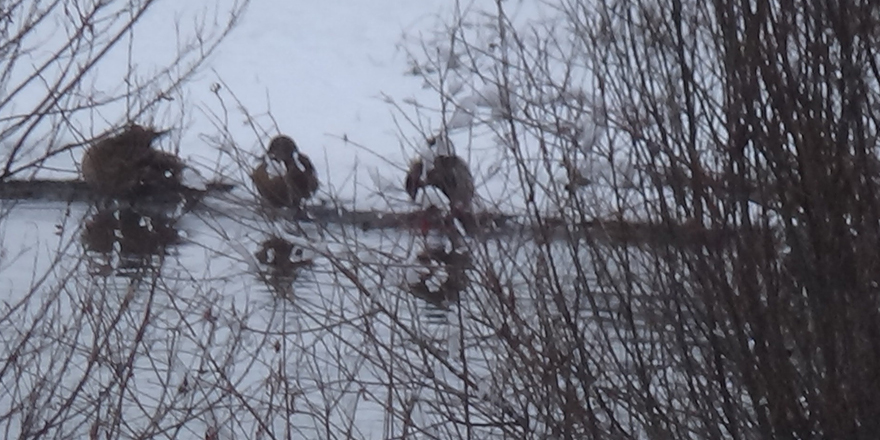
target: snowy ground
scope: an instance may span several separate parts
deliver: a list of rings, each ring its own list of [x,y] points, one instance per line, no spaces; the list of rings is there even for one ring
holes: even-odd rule
[[[250,111],[257,114],[271,112],[280,132],[289,133],[314,160],[326,189],[336,189],[349,200],[354,197],[354,184],[350,173],[357,167],[379,167],[382,173],[400,181],[404,172],[394,166],[405,167],[407,159],[402,153],[400,136],[392,118],[392,108],[383,96],[399,101],[422,92],[419,78],[407,74],[407,50],[402,44],[405,38],[414,39],[437,26],[440,14],[449,14],[448,2],[440,1],[412,2],[389,0],[373,2],[325,2],[301,3],[260,0],[252,4],[241,24],[211,62],[212,73],[203,76],[204,80],[192,84],[192,99],[206,108],[216,107],[217,101],[210,91],[210,84],[221,79]],[[239,146],[257,153],[266,139],[255,140],[242,123],[236,137],[252,143]],[[217,156],[208,146],[196,144],[188,153],[211,160]],[[195,123],[192,132],[211,133],[212,127],[202,123]],[[345,142],[343,137],[376,152],[382,159]],[[360,172],[357,183],[366,184],[367,173]],[[270,133],[274,131],[266,117],[261,122]],[[419,137],[419,133],[411,128],[406,136]]]
[[[464,112],[450,106],[443,115],[436,77],[429,79],[413,74],[414,66],[440,54],[440,60],[462,56],[450,47],[448,24],[458,11],[493,10],[495,1],[483,0],[462,3],[457,12],[455,2],[433,0],[415,3],[396,0],[385,0],[359,4],[326,2],[304,5],[266,0],[256,0],[239,27],[210,62],[211,73],[189,86],[192,100],[208,113],[216,111],[219,102],[210,90],[213,83],[221,79],[252,114],[263,115],[270,112],[273,119],[258,116],[258,122],[271,134],[275,122],[279,131],[289,133],[314,160],[321,174],[323,189],[360,208],[406,205],[401,183],[409,161],[423,145],[425,137],[436,134],[445,123],[449,128],[458,153],[469,162],[477,182],[479,196],[492,206],[499,200],[510,201],[511,188],[517,184],[495,168],[504,148],[485,126],[481,128],[478,105],[492,113],[494,87],[471,74],[451,71],[443,92],[455,96]],[[549,9],[539,4],[508,3],[511,13],[510,19],[523,24],[539,20]],[[239,147],[259,153],[266,138],[255,139],[242,116],[239,127],[232,126]],[[216,155],[211,146],[184,139],[182,152],[208,164]],[[190,133],[210,134],[214,128],[196,113]],[[476,30],[476,42],[488,48],[496,37],[494,31]]]
[[[368,3],[318,2],[305,4],[268,0],[253,0],[230,34],[191,80],[176,90],[156,113],[135,120],[173,129],[173,135],[159,142],[161,148],[175,150],[209,177],[220,175],[249,187],[248,172],[270,137],[280,132],[291,135],[314,161],[319,171],[324,199],[332,197],[357,208],[406,207],[408,203],[401,187],[406,166],[426,139],[447,126],[457,152],[471,165],[483,209],[521,210],[523,194],[516,170],[503,162],[508,146],[497,135],[505,129],[499,118],[499,92],[490,77],[498,70],[491,57],[497,56],[498,32],[493,18],[477,11],[494,12],[495,1],[477,0],[469,2],[380,0]],[[84,83],[94,84],[93,99],[98,100],[107,93],[125,91],[129,82],[169,64],[183,43],[199,29],[219,28],[228,18],[222,14],[234,8],[238,0],[224,0],[208,6],[177,2],[160,2],[145,15],[124,42],[113,49]],[[76,129],[60,134],[59,144],[97,136],[124,120],[128,101],[106,104],[93,111],[75,113],[64,121]],[[541,27],[557,12],[538,2],[504,2],[508,20],[526,36],[531,26]],[[42,176],[76,177],[81,147],[51,161]],[[18,105],[9,107],[10,114],[29,108],[28,101],[39,101],[45,93],[45,85],[37,81],[16,97]],[[35,64],[51,58],[58,35],[46,35],[32,56]],[[573,118],[595,142],[601,134],[589,114]],[[473,50],[490,54],[486,60],[474,59],[463,51],[461,36],[466,37]],[[471,21],[452,32],[449,27],[457,14],[465,14]],[[33,73],[24,63],[12,72],[13,79]],[[562,169],[555,163],[548,178],[560,180]],[[523,138],[525,149],[537,149],[535,141]],[[228,153],[233,146],[239,153],[235,164]],[[219,131],[228,129],[227,138],[217,139]],[[574,87],[591,87],[587,78]],[[452,101],[441,104],[441,91]],[[547,172],[535,163],[538,175]],[[130,67],[136,76],[125,76]]]
[[[215,116],[223,113],[223,104],[229,109],[228,128],[237,147],[259,155],[269,137],[280,132],[290,134],[313,159],[320,172],[324,189],[351,201],[359,187],[375,188],[369,179],[370,169],[399,185],[413,147],[403,144],[419,142],[439,127],[439,121],[424,120],[424,129],[395,123],[393,102],[416,101],[435,108],[440,104],[435,92],[425,89],[422,79],[409,73],[411,55],[423,57],[422,39],[436,40],[453,11],[451,2],[436,0],[417,2],[382,0],[366,3],[333,1],[305,3],[265,0],[253,0],[231,33],[193,80],[183,85],[159,113],[139,121],[173,129],[175,134],[160,147],[175,150],[210,175],[218,159],[217,145],[204,140],[217,132]],[[160,2],[142,18],[126,42],[113,49],[85,83],[94,83],[96,101],[107,93],[125,90],[127,69],[132,66],[139,72],[152,72],[165,65],[177,54],[178,46],[203,23],[206,28],[225,22],[224,12],[236,6],[236,0],[224,0],[208,7],[180,2]],[[80,134],[63,133],[60,142],[75,142],[79,136],[92,137],[107,130],[126,113],[126,102],[103,106],[92,114],[78,113],[70,122]],[[81,149],[54,160],[44,176],[75,177]],[[53,35],[37,35],[32,42],[40,49],[28,56],[34,65],[52,59],[54,41],[61,42],[64,32]],[[17,97],[17,105],[7,107],[10,116],[43,98],[45,84],[32,84]],[[34,72],[28,65],[20,65],[13,72],[13,78],[23,78]],[[245,177],[248,170],[231,170],[227,163],[223,172],[236,180]],[[212,89],[216,83],[224,85],[216,95]]]

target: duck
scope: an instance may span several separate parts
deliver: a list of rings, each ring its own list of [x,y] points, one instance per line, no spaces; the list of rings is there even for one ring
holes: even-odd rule
[[[289,136],[279,135],[271,140],[265,156],[253,171],[251,177],[258,192],[264,202],[270,206],[278,208],[290,208],[301,209],[302,202],[313,197],[319,187],[319,182],[316,171],[308,156],[300,152],[296,143]]]
[[[133,197],[165,192],[169,190],[179,190],[182,186],[181,179],[184,168],[184,164],[176,155],[152,148],[153,141],[170,132],[166,130],[157,131],[153,128],[132,124],[116,135],[105,135],[84,152],[80,165],[83,181],[97,194],[109,197]]]
[[[405,188],[412,201],[416,200],[419,191],[428,186],[433,186],[442,192],[449,200],[451,210],[455,213],[471,211],[475,192],[473,177],[466,162],[460,157],[454,154],[449,140],[442,136],[438,136],[427,139],[428,149],[422,152],[421,156],[411,161],[405,181]]]

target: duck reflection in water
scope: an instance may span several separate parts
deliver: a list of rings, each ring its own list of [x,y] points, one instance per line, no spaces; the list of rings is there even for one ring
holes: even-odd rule
[[[273,291],[282,296],[289,298],[293,294],[292,285],[303,270],[313,265],[313,259],[306,256],[304,250],[283,238],[275,236],[270,236],[260,244],[258,251],[254,255],[256,259],[266,269],[259,272],[259,276]]]
[[[181,239],[177,230],[174,226],[175,220],[161,213],[155,213],[148,215],[136,211],[128,206],[117,209],[101,209],[86,221],[82,234],[82,241],[86,251],[104,256],[106,260],[102,262],[92,259],[94,273],[107,276],[114,272],[113,257],[118,255],[118,266],[115,270],[137,270],[147,268],[156,268],[164,258],[169,247],[180,243]]]
[[[459,301],[460,295],[467,287],[469,281],[466,272],[472,265],[471,260],[466,252],[455,250],[448,250],[443,246],[429,245],[417,254],[414,264],[407,270],[406,279],[410,293],[417,297],[422,299],[435,306],[446,309],[450,303]]]

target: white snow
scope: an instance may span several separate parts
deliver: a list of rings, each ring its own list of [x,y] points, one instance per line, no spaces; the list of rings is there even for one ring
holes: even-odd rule
[[[496,26],[488,15],[459,29],[446,28],[456,10],[481,18],[479,11],[495,12],[495,1],[479,0],[460,5],[442,0],[302,3],[273,0],[253,0],[230,34],[191,81],[182,85],[156,115],[137,121],[172,130],[172,135],[157,141],[159,148],[179,152],[209,180],[219,175],[250,188],[249,172],[271,138],[281,132],[292,137],[314,163],[321,181],[320,197],[335,196],[349,207],[364,209],[410,206],[406,197],[385,197],[391,188],[400,189],[408,162],[419,155],[425,139],[447,131],[457,153],[470,165],[482,204],[509,212],[522,206],[526,192],[512,168],[501,164],[510,147],[508,139],[497,139],[498,124],[507,111],[494,76],[499,66],[491,57],[514,48],[500,46]],[[164,2],[152,8],[88,80],[98,97],[126,90],[127,82],[162,68],[198,30],[216,28],[230,19],[224,13],[239,4],[237,0],[222,0],[205,6],[187,2]],[[76,113],[67,116],[80,134],[61,133],[61,143],[74,142],[102,133],[125,118],[127,101],[102,106],[90,114]],[[538,3],[510,2],[504,5],[511,26],[525,30],[556,12]],[[589,120],[600,113],[587,104],[588,114],[575,119],[583,149],[592,151],[605,132]],[[56,157],[42,175],[73,177],[82,149],[77,147],[69,154]],[[7,112],[21,111],[46,93],[35,84]],[[47,56],[60,36],[50,36],[34,57]],[[512,76],[509,85],[516,96],[521,95],[522,80]],[[480,52],[488,55],[476,57],[466,50],[462,35]],[[522,139],[525,149],[535,149],[534,141]],[[440,90],[452,98],[443,105]],[[130,67],[136,70],[133,78],[125,76]],[[523,104],[510,102],[511,109]]]
[[[455,107],[454,111],[447,123],[447,129],[452,130],[464,128],[469,128],[473,126],[477,105],[477,97],[469,96],[460,101]]]
[[[316,2],[310,3],[257,1],[252,4],[241,24],[211,62],[214,75],[206,75],[203,82],[192,85],[194,99],[209,106],[216,102],[209,90],[209,84],[221,78],[253,114],[271,111],[273,121],[263,117],[260,122],[271,136],[277,130],[293,137],[304,153],[310,156],[325,186],[335,188],[344,199],[354,200],[355,186],[372,180],[363,172],[376,168],[392,181],[402,182],[403,172],[389,167],[381,158],[405,165],[410,158],[401,154],[399,136],[387,98],[400,101],[413,95],[422,94],[420,78],[406,75],[407,57],[400,43],[405,34],[415,35],[428,31],[437,24],[437,15],[449,10],[448,2],[437,0],[414,2],[395,0],[381,0],[373,2]],[[245,126],[232,126],[233,130],[241,129],[243,139],[251,139],[252,144],[244,146],[258,152],[269,138],[254,139]],[[212,127],[194,124],[193,131],[210,131]],[[413,130],[403,135],[415,137],[420,134]],[[370,154],[366,150],[376,152],[380,157]]]

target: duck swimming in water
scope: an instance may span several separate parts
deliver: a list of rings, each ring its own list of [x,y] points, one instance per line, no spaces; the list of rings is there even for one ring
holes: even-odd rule
[[[308,157],[299,151],[294,141],[289,136],[281,135],[271,140],[266,156],[262,161],[253,171],[251,176],[257,190],[264,202],[273,207],[301,208],[302,202],[315,194],[319,186],[316,170]]]

